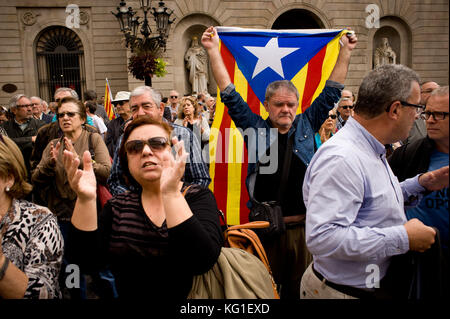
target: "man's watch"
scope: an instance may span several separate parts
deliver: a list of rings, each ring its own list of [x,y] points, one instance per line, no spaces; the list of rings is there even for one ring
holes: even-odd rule
[[[227,95],[231,94],[234,89],[235,91],[235,85],[232,83],[230,83],[222,92],[222,93]]]

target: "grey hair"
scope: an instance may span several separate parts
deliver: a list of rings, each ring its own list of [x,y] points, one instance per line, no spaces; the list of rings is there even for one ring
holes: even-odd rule
[[[410,97],[414,81],[420,84],[420,77],[415,71],[403,65],[395,64],[387,64],[376,68],[368,73],[362,81],[359,89],[357,102],[354,109],[355,113],[363,116],[369,119],[373,118],[383,113],[393,102],[398,100],[405,101]]]
[[[54,95],[55,97],[57,93],[62,92],[66,92],[64,91],[70,92],[71,96],[76,99],[79,100],[79,97],[76,91],[70,88],[65,87],[61,87],[59,88],[55,91]]]
[[[30,100],[34,98],[39,100],[41,105],[43,103],[43,101],[40,97],[36,96],[32,96],[31,95]]]
[[[444,96],[449,95],[449,86],[443,86],[438,88],[432,91],[430,98],[432,96]]]
[[[284,88],[290,91],[296,95],[297,101],[298,103],[299,97],[299,93],[297,89],[294,84],[290,81],[286,80],[278,80],[280,81],[276,81],[272,82],[267,86],[265,94],[265,101],[269,101],[271,97],[275,94],[275,92],[281,88]]]
[[[28,99],[28,97],[24,94],[17,94],[13,96],[10,100],[8,104],[9,108],[9,109],[14,108],[16,107],[18,100],[19,100],[24,97]]]
[[[140,96],[145,94],[149,94],[157,106],[159,108],[160,108],[161,100],[161,94],[158,93],[150,87],[148,86],[140,86],[138,87],[137,87],[132,91],[130,95],[130,100],[132,96],[133,97]]]

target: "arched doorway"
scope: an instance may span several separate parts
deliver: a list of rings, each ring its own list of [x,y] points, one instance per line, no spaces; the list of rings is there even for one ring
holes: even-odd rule
[[[53,95],[56,89],[60,87],[69,87],[75,90],[81,97],[86,89],[84,55],[82,42],[75,32],[67,28],[60,26],[52,26],[43,30],[37,41],[36,48],[36,55],[38,78],[38,88],[40,97],[48,101],[53,100]]]
[[[308,10],[304,9],[292,9],[281,14],[274,22],[271,29],[320,29],[325,28],[325,26],[319,17],[312,12]]]

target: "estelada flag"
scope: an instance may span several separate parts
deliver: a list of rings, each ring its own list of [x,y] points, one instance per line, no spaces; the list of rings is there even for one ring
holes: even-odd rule
[[[112,101],[112,94],[110,88],[108,79],[106,79],[106,83],[104,99],[104,107],[110,121],[111,120],[115,118],[114,108],[113,110]]]
[[[335,65],[340,49],[339,39],[344,30],[266,30],[246,29],[230,27],[216,27],[220,40],[220,52],[232,82],[236,85],[236,90],[248,104],[252,111],[265,119],[268,115],[264,108],[265,91],[269,83],[278,80],[290,80],[297,88],[300,95],[298,113],[304,112],[321,92]],[[219,209],[224,212],[227,224],[231,225],[247,223],[249,210],[246,205],[249,198],[245,183],[248,165],[248,154],[242,137],[228,114],[225,106],[220,100],[220,91],[218,90],[215,116],[211,130],[209,147],[211,185],[209,186],[215,195]]]

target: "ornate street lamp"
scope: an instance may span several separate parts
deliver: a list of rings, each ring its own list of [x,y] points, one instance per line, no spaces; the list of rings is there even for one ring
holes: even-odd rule
[[[165,6],[163,1],[159,1],[159,7],[151,7],[151,0],[139,0],[144,16],[143,21],[139,21],[139,18],[131,7],[127,7],[126,2],[122,0],[117,8],[117,13],[111,12],[117,19],[119,23],[121,32],[124,34],[126,47],[131,49],[133,55],[130,59],[129,69],[137,79],[145,79],[145,85],[151,86],[151,76],[155,73],[158,63],[164,63],[159,58],[159,62],[155,59],[160,57],[161,50],[166,51],[166,44],[171,24],[176,20],[170,20],[170,16],[173,14],[173,10],[169,9]],[[158,35],[151,37],[152,31],[148,22],[147,15],[150,9],[154,11],[149,13],[153,15],[156,25]],[[137,34],[138,27],[142,37]]]

